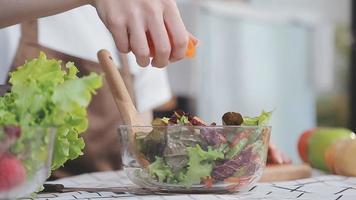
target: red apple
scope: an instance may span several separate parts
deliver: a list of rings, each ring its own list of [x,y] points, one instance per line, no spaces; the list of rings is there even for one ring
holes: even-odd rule
[[[298,144],[298,151],[300,156],[303,161],[307,163],[309,162],[308,157],[308,141],[310,137],[317,129],[315,128],[313,129],[306,130],[305,132],[301,133],[303,134],[299,137]]]

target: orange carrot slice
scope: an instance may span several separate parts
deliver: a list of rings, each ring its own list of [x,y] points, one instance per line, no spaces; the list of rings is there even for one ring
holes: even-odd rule
[[[213,185],[213,179],[210,177],[204,177],[206,178],[202,178],[202,182],[204,183],[206,188],[211,188]]]
[[[198,41],[194,36],[190,35],[188,45],[186,50],[185,55],[187,58],[193,58],[195,55],[196,51],[196,47],[198,43]],[[150,51],[150,57],[154,57],[155,55],[155,49],[153,41],[151,36],[149,32],[146,32],[146,36],[147,38],[148,44]]]
[[[196,50],[195,45],[196,47],[196,41],[193,40],[195,39],[190,38],[189,41],[188,46],[186,52],[186,57],[189,58],[193,58],[195,56]]]

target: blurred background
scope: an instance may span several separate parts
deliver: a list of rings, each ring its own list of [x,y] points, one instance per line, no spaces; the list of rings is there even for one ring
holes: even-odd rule
[[[295,162],[299,162],[296,149],[297,138],[304,130],[318,126],[348,126],[350,110],[348,93],[350,49],[352,40],[350,30],[351,8],[351,0],[245,0],[177,0],[178,4],[188,29],[199,38],[200,42],[196,59],[184,61],[168,67],[170,85],[175,98],[155,111],[155,116],[167,115],[173,109],[180,108],[197,115],[208,122],[222,123],[220,118],[226,111],[236,111],[246,115],[256,116],[263,110],[269,111],[274,110],[271,125],[273,126],[272,141],[292,158]]]

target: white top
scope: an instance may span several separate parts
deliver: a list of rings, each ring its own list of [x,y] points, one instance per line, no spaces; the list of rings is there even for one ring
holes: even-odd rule
[[[104,48],[109,50],[113,54],[117,55],[117,50],[110,34],[99,18],[95,10],[92,6],[84,6],[60,14],[39,19],[39,43],[47,47],[75,56],[93,61],[97,61],[96,51]],[[151,67],[141,68],[136,64],[134,56],[130,53],[129,60],[131,70],[134,75],[134,86],[138,111],[143,112],[152,109],[168,101],[171,97],[171,93],[168,82],[167,74],[165,69],[159,69]],[[16,52],[20,36],[20,25],[15,25],[0,30],[0,83],[4,83],[6,79],[8,71]],[[118,56],[114,57],[115,62],[118,63]]]

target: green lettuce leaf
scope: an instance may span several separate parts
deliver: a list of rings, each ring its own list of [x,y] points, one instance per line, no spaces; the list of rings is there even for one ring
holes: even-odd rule
[[[8,94],[6,94],[0,98],[0,123],[1,125],[10,124],[14,124],[12,125],[18,124],[16,117],[16,114],[12,112],[11,111],[14,105],[13,102],[14,102],[14,98],[12,94],[6,93]]]
[[[57,105],[59,109],[64,110],[62,111],[72,112],[78,109],[87,107],[90,102],[92,94],[95,94],[95,89],[101,87],[101,81],[100,77],[96,74],[93,73],[88,76],[78,79],[67,80],[63,84],[59,85],[54,89],[52,98],[53,102]]]
[[[225,154],[217,150],[213,150],[210,146],[206,152],[198,145],[194,147],[187,147],[187,155],[189,159],[187,166],[182,169],[176,173],[173,172],[169,165],[165,162],[164,158],[156,157],[156,160],[148,166],[148,169],[150,176],[156,179],[161,182],[168,183],[178,183],[183,185],[190,186],[194,184],[199,184],[202,178],[210,176],[213,169],[214,161],[218,159],[223,159]]]
[[[204,151],[198,144],[196,147],[188,147],[187,150],[187,154],[189,159],[188,164],[187,172],[183,175],[180,176],[184,177],[180,181],[184,184],[188,186],[195,184],[199,184],[200,183],[202,178],[209,176],[210,176],[213,169],[213,165],[215,160],[224,158],[224,154],[223,153],[216,150],[212,150],[211,146],[210,148],[209,146],[208,151]]]
[[[267,125],[270,119],[273,112],[272,111],[268,112],[262,111],[262,112],[259,116],[255,117],[243,117],[243,121],[242,125],[245,126],[260,126]]]
[[[231,159],[238,154],[245,148],[248,143],[248,139],[246,138],[244,138],[237,142],[237,143],[234,147],[230,148],[228,152],[226,154],[225,158],[227,159]]]
[[[47,59],[45,54],[41,52],[38,58],[29,61],[10,74],[11,91],[0,98],[0,125],[13,124],[18,124],[22,126],[32,126],[53,127],[57,128],[56,136],[53,155],[52,169],[54,170],[60,167],[68,160],[73,159],[81,155],[84,147],[84,142],[80,134],[86,130],[88,126],[87,112],[86,110],[96,90],[102,86],[102,77],[94,73],[80,78],[77,76],[78,70],[72,62],[67,63],[64,70],[61,66],[61,61],[53,59]],[[21,146],[19,143],[18,147],[14,147],[17,151],[21,151]],[[36,137],[31,135],[27,135],[27,137]],[[36,160],[36,158],[31,159]]]
[[[156,158],[155,162],[151,163],[148,167],[149,172],[152,177],[157,178],[159,182],[170,182],[174,179],[174,175],[171,170],[169,166],[165,163],[164,159],[160,157],[156,157]]]
[[[182,116],[178,121],[177,123],[179,124],[186,125],[184,124],[189,124],[190,123],[188,117],[186,116]]]

